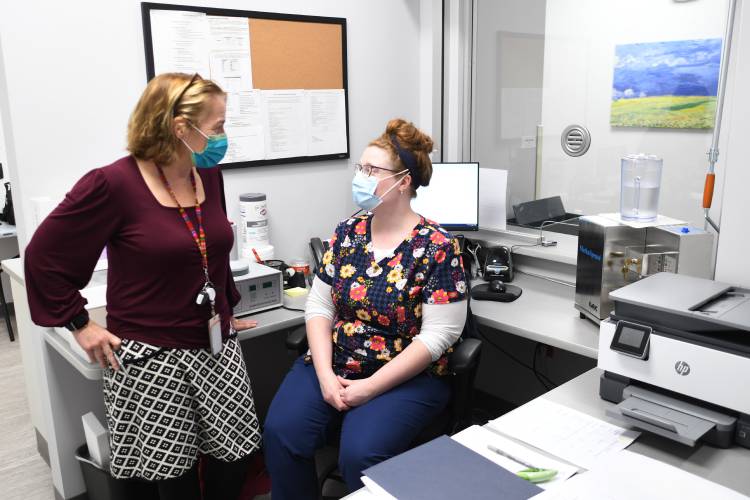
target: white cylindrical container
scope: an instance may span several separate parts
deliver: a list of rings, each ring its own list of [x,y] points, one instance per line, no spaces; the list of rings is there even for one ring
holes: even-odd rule
[[[241,222],[240,226],[241,250],[252,247],[260,247],[269,245],[269,230],[267,216],[267,206],[266,195],[263,193],[246,193],[240,195],[240,201],[239,205]]]
[[[253,248],[258,255],[258,256],[262,261],[269,260],[274,258],[274,247],[271,245],[246,245],[240,253],[241,258],[253,262],[257,262],[257,258],[253,252]]]

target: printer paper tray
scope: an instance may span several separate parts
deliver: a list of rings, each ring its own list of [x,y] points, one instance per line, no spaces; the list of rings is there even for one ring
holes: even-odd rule
[[[630,396],[614,407],[607,409],[606,414],[633,426],[668,438],[690,446],[695,446],[696,442],[714,427],[716,423],[680,411],[674,407],[652,402],[635,396]]]

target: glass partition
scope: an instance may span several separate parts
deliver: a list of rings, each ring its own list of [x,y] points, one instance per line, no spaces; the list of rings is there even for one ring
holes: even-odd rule
[[[672,0],[501,0],[474,0],[474,62],[471,160],[479,162],[481,166],[508,170],[507,216],[513,217],[513,204],[559,195],[567,212],[586,214],[618,212],[620,204],[620,160],[629,154],[653,154],[663,160],[659,213],[703,226],[701,200],[714,119],[721,50],[729,0],[676,1]],[[590,147],[580,156],[566,153],[563,131],[577,125],[568,139],[568,149],[578,149],[587,131],[590,135]],[[725,124],[732,107],[728,103],[724,112]],[[721,156],[718,171],[721,175]]]

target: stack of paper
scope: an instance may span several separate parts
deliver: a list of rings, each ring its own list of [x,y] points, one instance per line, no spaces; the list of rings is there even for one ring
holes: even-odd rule
[[[589,470],[608,455],[626,448],[641,434],[636,431],[628,430],[542,398],[538,398],[487,424],[491,429],[545,451],[555,456]]]
[[[540,468],[558,470],[557,474],[551,481],[536,484],[544,489],[555,487],[576,473],[578,468],[564,462],[557,460],[510,439],[479,426],[475,425],[464,430],[451,437],[453,439],[477,453],[494,462],[512,473],[517,473],[527,467],[517,462],[490,450],[489,445],[494,446],[509,455],[535,467]]]

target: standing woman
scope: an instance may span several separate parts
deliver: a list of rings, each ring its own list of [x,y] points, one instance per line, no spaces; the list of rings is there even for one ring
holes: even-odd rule
[[[148,83],[128,123],[128,156],[85,174],[39,227],[25,252],[25,275],[32,320],[42,326],[70,328],[78,344],[104,369],[103,392],[112,453],[110,471],[114,478],[139,478],[157,482],[161,499],[201,499],[196,465],[199,453],[209,456],[205,475],[206,499],[236,499],[243,484],[249,455],[260,447],[260,434],[248,376],[235,331],[256,326],[254,321],[234,319],[231,308],[240,301],[228,264],[234,235],[227,219],[221,171],[216,166],[226,153],[227,141],[224,131],[226,95],[216,84],[197,75],[173,73],[157,76]],[[80,291],[89,281],[98,258],[106,247],[108,259],[106,328],[89,319]]]
[[[281,385],[269,409],[264,428],[265,459],[271,476],[273,500],[317,499],[317,481],[313,458],[315,450],[324,444],[330,422],[342,418],[339,468],[350,490],[361,487],[362,470],[406,450],[421,430],[442,411],[450,399],[446,351],[459,339],[467,317],[466,280],[457,243],[443,228],[413,211],[410,202],[419,187],[428,185],[433,170],[429,156],[433,146],[431,138],[403,119],[390,120],[383,134],[371,142],[361,155],[352,184],[354,202],[369,213],[340,222],[315,279],[307,302],[305,318],[310,354],[297,360]],[[444,203],[461,203],[461,200],[445,199]]]

